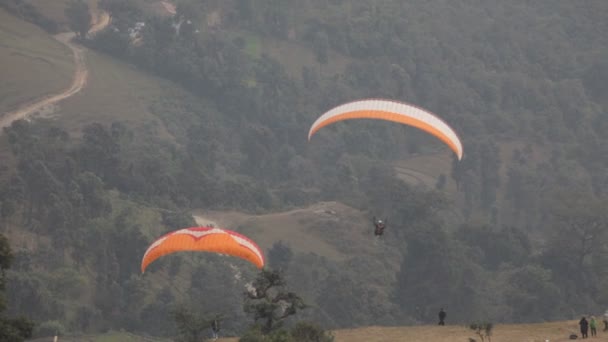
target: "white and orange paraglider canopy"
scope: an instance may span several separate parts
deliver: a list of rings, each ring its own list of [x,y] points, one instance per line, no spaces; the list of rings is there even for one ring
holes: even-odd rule
[[[241,234],[229,230],[211,227],[194,227],[177,230],[166,234],[155,241],[148,247],[142,259],[141,268],[142,274],[149,265],[157,259],[168,254],[185,251],[193,251],[212,252],[234,256],[246,260],[250,262],[259,268],[263,268],[265,263],[263,252],[255,242]]]
[[[440,118],[428,111],[406,103],[382,99],[365,99],[340,105],[328,111],[321,116],[314,122],[309,131],[308,140],[319,130],[324,127],[336,122],[353,119],[377,119],[395,122],[415,127],[435,136],[449,146],[460,160],[463,154],[463,149],[462,144],[458,136],[453,129]]]

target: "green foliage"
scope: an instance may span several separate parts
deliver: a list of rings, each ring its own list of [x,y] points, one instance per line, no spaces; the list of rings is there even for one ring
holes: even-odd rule
[[[289,330],[281,329],[276,330],[268,334],[264,334],[261,327],[257,325],[252,326],[243,336],[239,338],[239,342],[333,342],[334,338],[332,334],[323,330],[323,329],[312,323],[304,322],[298,322],[294,327]]]
[[[185,342],[196,342],[201,341],[202,337],[209,327],[209,322],[198,314],[195,313],[184,307],[177,307],[172,312],[172,316],[177,326],[178,336],[176,341]]]
[[[0,235],[0,268],[2,279],[4,279],[4,272],[10,267],[14,257],[11,250],[8,239],[4,235]],[[0,283],[0,289],[4,289],[4,283],[2,280]]]
[[[513,312],[512,314],[516,322],[528,322],[535,319],[534,317],[544,316],[548,319],[553,319],[556,312],[560,312],[560,299],[563,295],[555,284],[551,272],[539,266],[533,265],[511,270],[505,270],[504,280],[507,288],[504,295],[507,302],[511,305]]]
[[[5,312],[6,308],[5,301],[6,271],[11,265],[13,258],[12,252],[8,240],[4,235],[0,234],[0,340],[10,342],[21,342],[32,336],[35,324],[32,321],[24,317],[12,318],[7,317]]]
[[[528,236],[521,230],[511,227],[504,227],[497,229],[489,225],[480,225],[468,224],[459,229],[455,237],[473,249],[479,263],[489,270],[496,270],[501,264],[522,265],[529,259],[532,251],[531,242]]]
[[[51,321],[46,321],[41,323],[37,325],[33,335],[36,337],[43,337],[54,336],[59,335],[60,336],[64,334],[66,330],[62,323],[58,321],[55,320]]]
[[[4,317],[0,317],[0,340],[8,342],[22,342],[26,339],[31,337],[34,329],[34,323],[26,318],[21,318],[23,317],[10,319]]]
[[[4,0],[0,2],[0,6],[10,12],[24,20],[31,22],[39,26],[50,33],[55,33],[58,31],[58,27],[57,23],[47,17],[37,10],[35,6],[28,2],[21,0]]]
[[[287,331],[283,329],[276,330],[267,334],[262,332],[262,328],[256,325],[251,328],[240,338],[239,337],[239,342],[293,342],[293,340]]]
[[[449,235],[439,227],[433,224],[427,224],[419,227],[407,235],[407,252],[403,256],[400,272],[397,276],[397,285],[395,289],[395,298],[408,314],[420,321],[428,322],[434,319],[438,307],[452,307],[453,316],[463,319],[469,318],[473,313],[479,310],[478,303],[476,299],[483,283],[481,267],[472,261],[457,242],[451,239]]]
[[[245,297],[244,311],[252,317],[255,323],[262,321],[261,332],[266,335],[280,328],[285,320],[291,316],[306,308],[304,301],[295,293],[286,290],[286,282],[281,272],[263,269],[254,281],[244,293]]]
[[[283,241],[279,241],[274,243],[267,253],[268,264],[269,268],[285,272],[287,272],[289,266],[293,258],[293,252],[289,245],[284,243]]]
[[[72,0],[65,10],[65,14],[68,20],[69,25],[72,30],[78,34],[80,38],[85,38],[88,31],[90,27],[92,19],[89,7],[87,2],[80,0]]]
[[[292,328],[290,332],[295,342],[334,342],[334,337],[330,332],[326,332],[316,324],[307,322],[299,322]]]

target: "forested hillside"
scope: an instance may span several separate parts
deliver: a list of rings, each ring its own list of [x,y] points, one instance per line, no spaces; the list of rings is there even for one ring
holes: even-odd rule
[[[90,54],[104,54],[130,73],[138,109],[147,113],[134,119],[126,102],[120,111],[97,116],[99,104],[79,102],[79,113],[57,110],[58,120],[17,121],[1,134],[4,165],[0,169],[0,228],[12,243],[16,258],[8,275],[9,313],[30,315],[38,324],[38,335],[54,332],[95,332],[116,329],[167,337],[176,331],[170,314],[174,307],[191,307],[205,315],[222,314],[227,318],[224,333],[238,335],[251,323],[241,307],[244,287],[256,274],[246,262],[205,254],[176,255],[157,261],[142,277],[138,267],[147,245],[160,234],[194,224],[192,211],[247,215],[234,229],[265,242],[270,267],[284,270],[288,282],[311,306],[298,317],[322,323],[326,328],[434,323],[438,309],[445,306],[451,323],[466,323],[479,319],[504,323],[572,319],[586,313],[602,314],[608,306],[607,284],[608,236],[608,92],[608,1],[366,1],[278,0],[176,1],[176,15],[160,11],[156,0],[100,0],[98,7],[111,13],[111,26],[92,37],[80,37]],[[459,163],[439,141],[415,129],[390,123],[361,120],[337,124],[321,131],[308,143],[309,126],[322,112],[347,101],[375,97],[406,101],[431,110],[455,128],[464,142],[464,158]],[[0,0],[16,20],[54,22],[37,1]],[[389,217],[389,228],[381,241],[373,240],[371,216]],[[144,95],[138,76],[154,74],[163,90]],[[408,167],[429,177],[436,184],[403,182]],[[314,235],[309,249],[279,231]],[[340,203],[326,212],[315,211],[316,202]]]

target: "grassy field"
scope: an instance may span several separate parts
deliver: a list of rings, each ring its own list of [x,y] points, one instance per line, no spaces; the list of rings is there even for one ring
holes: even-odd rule
[[[473,331],[464,326],[450,325],[444,327],[432,326],[388,327],[382,327],[376,326],[351,329],[344,329],[333,331],[335,342],[463,342],[468,342],[470,338],[474,338],[478,341],[482,341]],[[563,342],[570,341],[569,336],[572,333],[578,334],[578,323],[574,321],[541,323],[537,324],[519,324],[499,325],[495,326],[490,342]],[[139,336],[127,333],[111,332],[101,335],[63,337],[58,340],[61,342],[163,342],[168,340]],[[594,341],[608,341],[608,334],[599,329],[598,336],[590,339]],[[237,342],[239,338],[222,338],[217,342]],[[52,338],[33,339],[29,342],[51,342]]]
[[[48,18],[59,24],[62,27],[67,27],[67,24],[65,16],[65,7],[69,4],[71,0],[26,0],[26,2],[32,5],[41,13]],[[86,0],[86,1],[92,9],[95,9],[97,4],[97,0]]]
[[[479,342],[482,340],[474,332],[466,327],[453,325],[444,327],[432,326],[392,327],[380,327],[376,326],[350,329],[334,330],[335,342],[468,342],[470,337]],[[578,326],[577,321],[567,321],[563,322],[556,322],[533,324],[522,324],[496,325],[490,342],[561,342],[570,341],[569,337],[570,333],[578,333]],[[608,341],[608,333],[599,331],[597,337],[591,338],[592,341]],[[226,338],[218,340],[220,342],[237,342],[239,338]]]
[[[168,342],[171,340],[164,339],[140,336],[124,332],[108,332],[108,333],[97,335],[62,336],[58,340],[58,342]],[[28,342],[53,342],[53,337],[48,337],[44,338],[40,338],[28,340]]]
[[[453,342],[460,341],[467,342],[470,337],[480,341],[473,331],[466,327],[458,326],[447,326],[443,327],[433,326],[417,326],[415,327],[370,327],[346,330],[339,330],[335,332],[336,342],[394,342],[398,341],[419,342]],[[568,341],[571,332],[577,333],[578,329],[576,320],[566,322],[554,322],[541,324],[499,325],[495,326],[491,342],[555,342]],[[606,342],[607,335],[597,339]]]
[[[9,14],[5,10],[0,10],[0,75],[2,75],[2,82],[0,82],[0,115],[26,102],[34,100],[42,96],[59,92],[68,87],[71,81],[74,70],[74,66],[72,53],[69,49],[42,30],[32,24],[23,21]]]
[[[41,13],[48,18],[52,20],[62,26],[66,24],[65,9],[70,0],[55,0],[51,1],[45,0],[27,0],[25,1],[33,6]]]
[[[280,61],[285,67],[289,75],[295,78],[301,78],[303,66],[315,69],[328,76],[342,73],[346,67],[352,60],[332,50],[328,51],[328,63],[321,67],[317,61],[314,51],[297,42],[286,40],[280,40],[264,38],[258,38],[257,42],[258,46],[257,49]],[[252,50],[253,48],[251,43],[248,43],[248,49]],[[255,41],[250,38],[248,41]]]
[[[373,253],[374,249],[368,242],[365,235],[369,233],[369,220],[362,212],[337,202],[321,202],[309,207],[284,212],[261,215],[250,215],[238,212],[194,212],[198,224],[203,225],[207,222],[212,222],[218,226],[230,229],[236,229],[251,237],[265,250],[269,248],[276,242],[281,240],[289,244],[294,251],[305,253],[312,252],[332,260],[341,261],[350,256],[355,249],[359,253]]]
[[[169,96],[173,93],[184,93],[181,89],[170,82],[145,74],[126,64],[115,60],[105,55],[87,51],[86,56],[86,63],[89,70],[89,77],[86,87],[79,93],[59,103],[60,110],[55,118],[61,126],[72,132],[77,131],[85,124],[93,122],[107,123],[116,120],[128,122],[139,125],[144,122],[148,122],[158,128],[161,134],[167,134],[158,118],[151,113],[150,108],[154,102],[159,101],[165,96]]]

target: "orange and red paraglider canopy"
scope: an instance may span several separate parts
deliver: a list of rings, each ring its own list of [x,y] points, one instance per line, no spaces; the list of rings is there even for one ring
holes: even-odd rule
[[[249,261],[257,267],[261,268],[265,265],[265,260],[262,251],[257,244],[250,239],[238,233],[229,230],[211,227],[192,227],[171,232],[161,237],[152,243],[145,252],[141,265],[142,274],[150,263],[162,256],[176,252],[187,251],[199,251],[212,252],[230,255]]]
[[[437,116],[421,108],[402,102],[380,99],[367,99],[347,103],[336,107],[328,111],[321,116],[314,122],[309,131],[308,140],[319,130],[324,127],[339,121],[354,119],[379,119],[403,124],[415,127],[435,136],[449,146],[454,152],[459,160],[462,158],[463,152],[462,144],[457,134],[450,126]]]

